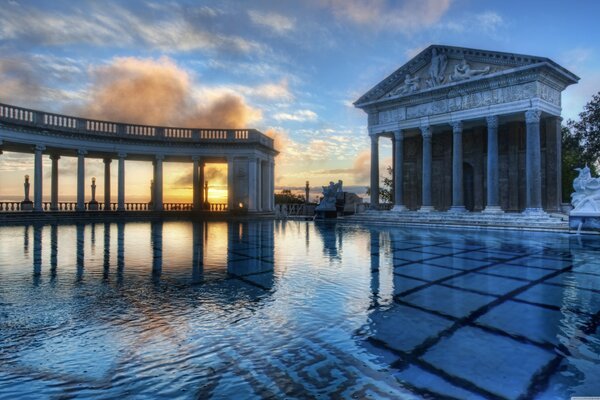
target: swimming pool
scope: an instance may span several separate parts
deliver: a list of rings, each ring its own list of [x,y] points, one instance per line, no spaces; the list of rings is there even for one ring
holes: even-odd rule
[[[0,397],[116,397],[120,396],[202,398],[412,398],[445,396],[459,398],[562,398],[572,395],[600,395],[600,238],[513,231],[466,231],[302,222],[260,221],[239,223],[139,222],[113,224],[0,226]]]

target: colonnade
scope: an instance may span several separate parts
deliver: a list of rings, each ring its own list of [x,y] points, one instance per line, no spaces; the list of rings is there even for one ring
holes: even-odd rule
[[[542,181],[540,133],[541,110],[535,109],[529,109],[524,112],[526,127],[526,152],[525,163],[526,185],[526,207],[523,213],[530,214],[539,214],[544,212],[542,206]],[[498,134],[499,118],[498,114],[485,117],[487,128],[487,188],[485,213],[501,213],[499,190]],[[463,147],[462,143],[463,121],[451,121],[453,142],[452,163],[452,199],[451,212],[466,212],[463,191]],[[423,140],[422,151],[422,204],[418,212],[429,212],[434,210],[432,203],[432,126],[424,125],[419,128]],[[405,129],[399,129],[394,132],[393,143],[394,164],[393,169],[394,195],[394,211],[402,211],[406,210],[403,200],[403,143],[405,135]],[[376,210],[379,206],[379,165],[378,142],[380,134],[371,133],[371,206]]]

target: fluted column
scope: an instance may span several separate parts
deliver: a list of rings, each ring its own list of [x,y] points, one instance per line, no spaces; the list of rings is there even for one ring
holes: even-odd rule
[[[263,174],[262,169],[262,160],[259,159],[257,163],[257,211],[263,211],[263,201],[262,199],[264,190],[263,189],[263,185],[262,178]]]
[[[112,159],[108,158],[103,159],[104,165],[104,211],[110,211],[111,207],[111,166]]]
[[[228,190],[228,210],[230,211],[234,209],[234,161],[233,157],[227,157],[228,170],[227,174]]]
[[[371,142],[371,160],[370,183],[370,197],[371,209],[379,209],[379,161],[378,142],[378,138],[379,138],[377,134],[370,134]]]
[[[200,209],[204,209],[205,205],[208,201],[208,200],[205,196],[204,185],[205,187],[205,174],[204,172],[205,164],[204,160],[201,159],[199,163],[199,179],[200,201]]]
[[[199,157],[197,156],[192,157],[193,163],[193,210],[200,210],[201,206],[201,190],[199,172]]]
[[[78,153],[77,173],[77,200],[76,211],[85,211],[85,156],[87,153],[87,151],[79,149],[77,153]]]
[[[498,127],[499,123],[498,116],[489,116],[486,118],[488,135],[487,144],[487,197],[486,206],[483,212],[488,213],[502,213],[499,200],[499,177],[498,154]]]
[[[463,163],[463,148],[462,139],[463,125],[462,121],[456,121],[452,123],[453,135],[453,147],[452,170],[452,205],[449,211],[456,212],[465,212],[466,210],[464,203]]]
[[[60,155],[56,154],[50,154],[51,164],[51,203],[50,210],[55,211],[59,210],[58,203],[58,195],[59,181],[58,160],[60,159]]]
[[[275,191],[274,186],[274,178],[275,168],[274,161],[270,159],[268,163],[269,167],[269,188],[268,197],[269,207],[269,211],[273,211],[274,209],[274,195]]]
[[[34,167],[34,210],[39,212],[43,211],[43,206],[42,202],[43,196],[43,172],[42,155],[46,147],[42,145],[35,146]]]
[[[154,203],[154,211],[163,211],[163,165],[164,155],[156,155],[154,163],[154,188],[155,192]]]
[[[254,212],[257,211],[257,157],[249,157],[248,160],[248,211]]]
[[[119,153],[118,156],[119,160],[118,161],[118,202],[117,211],[125,211],[125,159],[127,154],[123,153]]]
[[[541,111],[536,109],[530,109],[525,112],[526,126],[526,164],[525,168],[526,174],[526,206],[525,213],[543,213],[541,193],[541,160],[540,137],[540,123]]]
[[[432,205],[431,188],[432,160],[432,134],[430,126],[427,125],[420,128],[423,140],[422,153],[422,205],[418,212],[430,212],[434,210]]]
[[[406,209],[403,203],[403,147],[404,133],[401,129],[394,132],[394,147],[393,151],[394,155],[394,165],[393,169],[394,187],[394,204],[393,211],[405,211]]]

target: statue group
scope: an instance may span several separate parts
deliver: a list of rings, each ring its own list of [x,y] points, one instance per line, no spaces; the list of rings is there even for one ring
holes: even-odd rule
[[[578,176],[573,182],[573,187],[575,191],[571,196],[571,200],[573,207],[571,214],[595,214],[600,215],[600,178],[592,178],[590,169],[587,165],[583,168],[579,168],[575,169],[580,172]]]

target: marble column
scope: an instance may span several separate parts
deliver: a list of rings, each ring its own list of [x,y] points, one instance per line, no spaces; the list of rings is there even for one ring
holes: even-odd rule
[[[51,164],[51,201],[50,210],[55,211],[59,210],[58,199],[59,178],[58,161],[60,159],[60,155],[56,154],[50,154]]]
[[[112,158],[106,158],[103,160],[104,164],[104,211],[111,211],[111,166]]]
[[[269,170],[267,161],[262,161],[261,165],[262,173],[262,179],[261,177],[262,185],[262,211],[269,211]]]
[[[43,205],[42,201],[43,197],[43,164],[42,155],[46,147],[42,145],[35,145],[34,168],[34,210],[39,212],[43,211]]]
[[[77,200],[76,211],[85,211],[85,156],[88,152],[84,150],[78,150],[77,177]]]
[[[204,160],[200,159],[199,166],[199,191],[200,209],[204,209],[205,205],[206,204],[208,200],[205,196],[204,185],[205,187],[205,176],[204,172],[205,164]]]
[[[394,142],[393,140],[394,147],[393,152],[394,156],[393,158],[394,164],[393,168],[394,188],[394,206],[392,211],[405,211],[406,209],[403,203],[403,175],[404,153],[403,151],[404,133],[401,129],[394,132]]]
[[[434,211],[434,207],[432,205],[431,184],[432,166],[432,135],[431,128],[429,125],[420,127],[423,141],[422,150],[422,205],[418,212],[429,212]]]
[[[370,134],[371,142],[371,160],[370,183],[370,208],[375,210],[379,208],[379,163],[378,140],[379,138],[377,134]]]
[[[269,167],[269,186],[268,199],[269,207],[268,211],[273,211],[274,209],[274,195],[275,191],[274,186],[274,178],[275,168],[274,161],[270,159],[268,163]]]
[[[199,156],[192,156],[193,164],[193,210],[200,210],[201,206],[201,193],[202,187],[200,186],[199,167]]]
[[[164,155],[155,155],[154,170],[154,188],[155,192],[154,203],[154,211],[163,211],[163,165]]]
[[[455,121],[452,123],[453,137],[452,172],[452,205],[450,209],[451,212],[465,212],[466,210],[464,203],[463,165],[463,145],[462,141],[463,125],[462,121]]]
[[[503,211],[500,206],[499,195],[499,174],[498,151],[498,131],[499,121],[498,116],[489,116],[486,118],[488,135],[487,142],[487,189],[486,206],[483,212],[486,213],[502,213]]]
[[[248,211],[253,212],[257,211],[257,157],[249,157],[248,160]]]
[[[258,159],[257,166],[257,211],[263,211],[263,199],[262,201],[263,193],[263,188],[262,177],[263,173],[262,168],[262,160]]]
[[[118,156],[119,160],[118,161],[118,202],[117,211],[125,211],[125,159],[127,154],[123,153],[119,153]]]
[[[528,214],[539,214],[544,213],[542,208],[541,187],[541,164],[540,123],[541,111],[536,109],[530,109],[525,112],[526,128],[526,163],[525,167],[526,177],[526,208],[524,212]]]
[[[234,209],[234,161],[233,157],[228,157],[227,160],[228,167],[227,174],[228,197],[228,210],[230,211]]]

